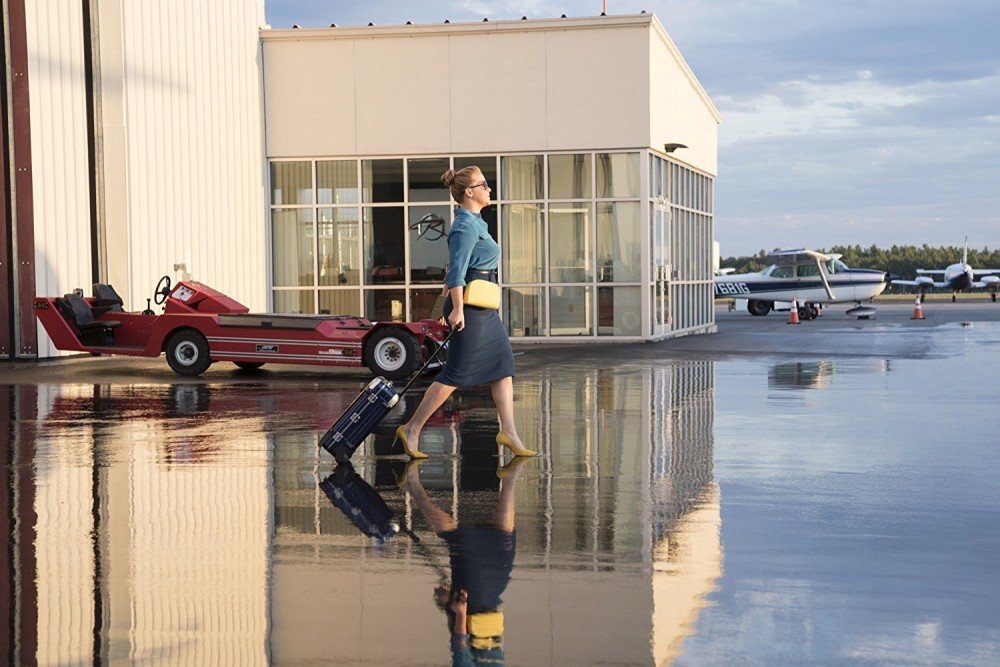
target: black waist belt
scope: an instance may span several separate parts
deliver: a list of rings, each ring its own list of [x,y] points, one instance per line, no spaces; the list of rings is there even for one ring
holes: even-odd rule
[[[498,277],[497,270],[484,270],[468,269],[465,278],[467,283],[473,280],[487,280],[494,283],[498,283]]]

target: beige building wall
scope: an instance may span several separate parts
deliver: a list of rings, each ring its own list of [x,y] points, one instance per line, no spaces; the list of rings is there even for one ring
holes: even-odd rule
[[[62,296],[79,286],[89,290],[91,279],[90,199],[89,191],[85,73],[82,4],[57,0],[34,0],[25,3],[28,62],[34,226],[36,294]],[[43,328],[38,326],[37,356],[46,357],[58,354]]]
[[[645,147],[664,130],[651,128],[651,68],[677,69],[676,75],[658,75],[653,84],[666,87],[656,94],[669,100],[694,92],[679,54],[660,63],[661,55],[651,56],[652,35],[662,29],[652,14],[604,18],[510,21],[471,24],[353,28],[262,30],[268,157],[500,152]],[[701,112],[714,123],[705,107]],[[684,107],[686,115],[697,111]]]
[[[650,100],[649,116],[650,124],[649,147],[662,152],[666,143],[682,143],[688,148],[676,150],[672,157],[712,176],[717,175],[718,126],[722,118],[660,22],[654,19],[649,30]]]

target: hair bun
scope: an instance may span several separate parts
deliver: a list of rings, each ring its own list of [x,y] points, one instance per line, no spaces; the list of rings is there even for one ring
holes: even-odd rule
[[[441,181],[445,186],[450,188],[453,183],[455,179],[456,175],[455,171],[452,169],[448,169],[441,177]]]

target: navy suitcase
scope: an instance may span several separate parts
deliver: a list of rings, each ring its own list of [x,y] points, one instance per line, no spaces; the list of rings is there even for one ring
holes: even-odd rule
[[[337,466],[332,474],[321,482],[320,486],[331,502],[363,533],[380,541],[387,540],[400,532],[400,527],[391,511],[380,494],[365,481],[353,468],[349,461]]]
[[[425,362],[404,387],[401,391],[397,392],[391,382],[380,376],[371,381],[345,412],[326,432],[320,439],[319,445],[333,456],[338,463],[347,462],[360,445],[396,404],[401,396],[419,376],[444,347],[455,332],[453,329],[439,347]]]

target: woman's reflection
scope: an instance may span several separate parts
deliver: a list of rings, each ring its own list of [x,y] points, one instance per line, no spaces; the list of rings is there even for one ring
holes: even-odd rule
[[[515,485],[523,466],[529,459],[518,457],[497,471],[500,482],[499,499],[494,509],[491,504],[476,504],[472,509],[472,516],[460,523],[433,503],[420,481],[418,460],[410,461],[399,481],[401,488],[410,495],[433,531],[448,544],[450,558],[451,583],[444,583],[435,590],[435,602],[446,614],[451,637],[453,665],[504,664],[503,644],[504,618],[501,608],[501,597],[509,582],[515,554]]]

